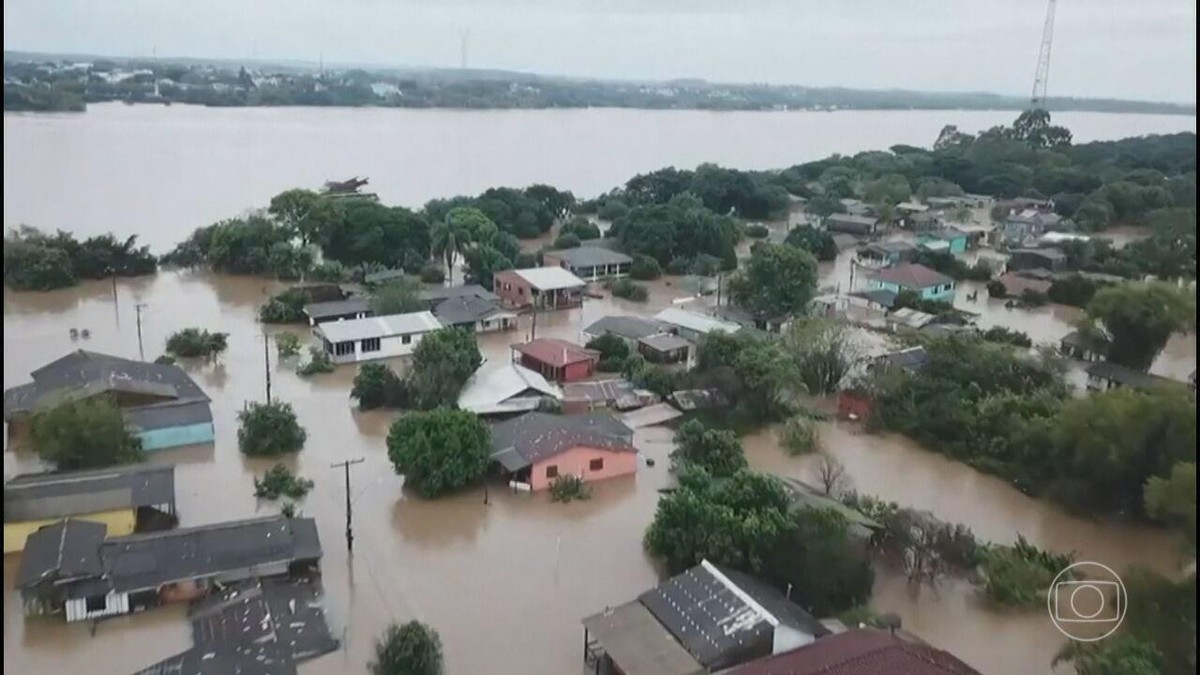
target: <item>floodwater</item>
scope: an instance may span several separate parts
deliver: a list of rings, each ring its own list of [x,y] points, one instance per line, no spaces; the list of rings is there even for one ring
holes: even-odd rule
[[[156,251],[165,251],[196,228],[265,204],[271,196],[290,187],[319,187],[327,180],[366,175],[384,202],[417,207],[429,199],[479,192],[492,186],[546,183],[591,197],[623,183],[635,174],[672,165],[690,168],[707,161],[744,169],[780,168],[838,153],[847,154],[905,144],[929,147],[947,123],[972,132],[1013,121],[1013,111],[876,111],[731,113],[700,111],[588,110],[476,111],[308,108],[221,109],[185,106],[133,106],[94,105],[84,114],[4,114],[4,224],[68,229],[82,235],[135,232]],[[1196,131],[1195,117],[1090,113],[1057,113],[1054,120],[1071,128],[1077,141],[1103,140],[1143,134]]]
[[[185,108],[97,106],[84,116],[5,115],[5,223],[96,232],[136,233],[162,251],[197,227],[263,202],[278,190],[356,173],[370,175],[384,199],[416,205],[428,198],[541,180],[591,195],[623,181],[637,171],[710,160],[743,167],[781,166],[827,154],[905,143],[928,144],[945,123],[972,130],[1009,120],[1009,113],[668,113],[605,110],[475,113],[363,110],[214,110]],[[386,433],[395,412],[355,412],[348,397],[353,367],[304,380],[293,373],[294,363],[279,363],[271,349],[273,395],[293,405],[309,434],[306,449],[285,463],[317,483],[301,511],[316,519],[325,549],[323,565],[330,621],[345,638],[344,649],[301,666],[304,675],[363,672],[375,637],[388,622],[420,618],[439,629],[451,673],[576,674],[582,670],[582,617],[635,596],[659,578],[640,541],[668,475],[669,431],[641,429],[635,441],[656,466],[641,466],[637,476],[596,484],[592,500],[564,505],[494,487],[427,502],[406,495],[386,456]],[[262,328],[254,311],[279,284],[261,279],[165,272],[157,277],[119,281],[115,300],[108,281],[44,294],[4,292],[4,387],[26,383],[29,371],[77,347],[138,358],[135,305],[141,302],[145,358],[158,357],[169,334],[190,325],[229,332],[229,349],[216,364],[187,366],[212,398],[218,436],[215,445],[156,453],[150,461],[177,464],[178,507],[184,527],[251,516],[277,508],[254,500],[252,478],[271,462],[242,458],[236,447],[236,414],[246,401],[265,398]],[[858,435],[852,427],[833,424],[825,429],[825,444],[845,464],[856,488],[969,525],[983,538],[1010,542],[1019,531],[1036,544],[1121,568],[1131,562],[1173,571],[1176,545],[1166,533],[1148,528],[1084,521],[900,438]],[[1043,612],[1000,614],[982,605],[969,585],[953,581],[916,590],[896,571],[879,568],[873,605],[900,614],[905,626],[989,673],[1045,673],[1061,639]],[[12,585],[20,558],[9,555],[4,564],[4,666],[19,672],[127,673],[190,646],[183,608],[173,607],[103,622],[96,628],[23,618]],[[652,283],[649,303],[590,299],[582,309],[539,316],[537,335],[579,340],[582,327],[607,314],[653,312],[686,297],[680,279]],[[1194,117],[1061,115],[1081,140],[1195,128]],[[1069,329],[1070,313],[1058,308],[1024,312],[989,307],[985,318],[1054,341]],[[753,467],[804,477],[810,460],[784,456],[768,431],[745,441]],[[349,558],[344,547],[345,499],[342,474],[329,464],[360,457],[351,477],[356,552]],[[481,337],[481,348],[491,363],[509,358],[508,346],[529,336],[528,318],[516,332]],[[1195,364],[1194,336],[1173,340],[1161,358],[1188,372]],[[38,468],[35,457],[5,451],[5,477]],[[823,267],[823,283],[836,283],[848,267],[843,260]],[[89,329],[90,339],[71,341],[70,328]]]

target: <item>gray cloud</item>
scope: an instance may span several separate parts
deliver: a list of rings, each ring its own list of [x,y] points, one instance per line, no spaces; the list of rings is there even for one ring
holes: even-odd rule
[[[701,77],[709,80],[1022,94],[1031,87],[1046,0],[921,0],[901,3],[894,0],[677,0],[348,0],[336,3],[319,0],[78,0],[5,0],[4,40],[8,49],[149,55],[156,46],[160,55],[318,60],[416,66],[456,66],[459,59],[459,31],[469,28],[470,66],[592,77],[646,79]],[[1195,102],[1196,54],[1196,6],[1194,0],[1068,0],[1059,4],[1050,81],[1050,95],[1100,96]]]

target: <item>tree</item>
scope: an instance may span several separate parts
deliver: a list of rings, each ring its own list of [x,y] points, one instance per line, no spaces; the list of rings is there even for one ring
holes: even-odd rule
[[[1159,520],[1173,524],[1179,527],[1187,539],[1190,549],[1194,553],[1196,545],[1196,496],[1196,463],[1181,461],[1174,464],[1168,477],[1153,476],[1147,480],[1144,490],[1145,509],[1147,514]]]
[[[214,358],[227,348],[227,333],[211,333],[207,330],[195,328],[188,328],[176,332],[169,337],[166,344],[166,351],[176,357],[186,358],[195,357]]]
[[[375,643],[375,658],[368,667],[372,675],[441,675],[443,671],[443,658],[440,638],[434,629],[418,621],[411,621],[401,626],[391,623]]]
[[[790,512],[788,529],[766,556],[759,575],[781,591],[790,591],[791,598],[815,616],[829,616],[866,603],[870,599],[874,576],[870,563],[861,546],[850,537],[848,523],[843,515],[831,509],[799,508]]]
[[[1145,371],[1165,346],[1172,333],[1193,327],[1195,320],[1195,298],[1183,290],[1165,282],[1119,284],[1098,290],[1087,308],[1088,318],[1103,327],[1109,339],[1108,361]]]
[[[411,374],[409,379],[415,404],[423,410],[454,403],[461,388],[483,362],[473,334],[454,327],[446,327],[425,335],[414,351]]]
[[[304,189],[290,189],[279,194],[271,199],[268,211],[280,224],[289,229],[305,244],[320,240],[322,232],[318,218],[310,218],[321,202],[328,204],[328,201],[313,191]]]
[[[307,439],[307,432],[299,425],[296,414],[290,404],[280,401],[274,401],[270,403],[251,403],[244,409],[238,413],[239,426],[238,433],[238,441],[241,452],[249,456],[274,456],[297,452],[302,449]]]
[[[515,261],[502,253],[491,245],[483,244],[469,250],[465,257],[468,278],[473,282],[489,290],[493,289],[493,278],[496,272],[514,268]]]
[[[435,224],[432,228],[430,234],[432,242],[432,253],[435,257],[440,256],[445,262],[448,280],[453,283],[453,263],[457,256],[465,253],[468,249],[467,245],[470,240],[470,233],[462,223],[458,222],[451,217],[452,211],[445,219]]]
[[[439,408],[431,411],[410,413],[396,420],[390,428],[387,440],[388,455],[398,474],[404,475],[406,485],[410,486],[422,497],[433,498],[469,484],[483,475],[490,461],[491,443],[489,428],[477,415],[464,411]]]
[[[1055,656],[1052,665],[1056,666],[1060,663],[1071,663],[1077,675],[1163,675],[1164,661],[1162,654],[1153,644],[1128,635],[1118,635],[1098,642],[1081,642],[1072,640]]]
[[[817,274],[817,263],[812,254],[807,251],[786,245],[758,244],[752,252],[746,267],[730,281],[730,294],[740,306],[754,313],[767,316],[798,315],[806,313],[816,290]]]
[[[423,310],[424,306],[419,297],[420,284],[413,277],[404,277],[392,280],[375,289],[372,293],[370,300],[370,306],[375,315],[382,316],[409,313]]]
[[[822,220],[828,216],[837,213],[845,213],[845,208],[838,198],[832,195],[824,194],[812,197],[805,206],[805,212],[815,216]]]
[[[384,407],[400,407],[407,402],[407,388],[405,382],[390,368],[383,364],[362,364],[354,379],[350,395],[358,401],[359,410],[369,410]]]
[[[294,333],[288,332],[280,332],[275,335],[275,342],[277,351],[280,358],[288,358],[293,357],[299,354],[301,346],[300,338]]]
[[[846,474],[846,469],[837,459],[822,453],[814,469],[814,476],[825,495],[836,497],[849,489],[849,478]]]
[[[820,261],[835,261],[839,252],[838,247],[832,235],[827,230],[821,230],[805,224],[791,229],[783,243],[800,248],[808,251]]]
[[[600,353],[600,358],[596,369],[605,372],[617,372],[623,368],[631,352],[627,342],[613,334],[606,333],[588,341],[585,347]]]
[[[638,280],[653,280],[659,278],[663,272],[657,260],[652,257],[645,255],[635,255],[630,270],[630,278]]]
[[[70,470],[96,468],[139,461],[142,457],[142,441],[130,432],[119,408],[108,398],[102,396],[64,404],[33,414],[30,434],[33,451],[43,460],[52,463],[60,470]]]
[[[559,236],[570,234],[575,236],[580,240],[587,240],[598,239],[602,236],[599,227],[584,216],[576,216],[563,225],[559,232]]]
[[[686,464],[702,468],[715,477],[724,477],[732,475],[747,466],[743,449],[737,436],[733,431],[708,429],[698,420],[690,420],[679,427],[674,436],[675,450],[671,453],[672,467],[676,469]]]

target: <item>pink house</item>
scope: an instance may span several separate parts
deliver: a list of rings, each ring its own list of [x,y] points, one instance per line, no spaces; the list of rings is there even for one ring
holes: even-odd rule
[[[530,412],[492,425],[493,459],[508,473],[513,481],[529,485],[534,491],[547,489],[560,476],[575,475],[587,482],[636,473],[637,467],[637,451],[632,442],[632,430],[609,413],[564,416],[540,412]]]

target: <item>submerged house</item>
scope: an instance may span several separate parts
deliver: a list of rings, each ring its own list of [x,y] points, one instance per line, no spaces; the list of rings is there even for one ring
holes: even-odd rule
[[[43,527],[68,518],[104,524],[112,536],[130,535],[139,529],[173,525],[175,518],[174,465],[131,465],[96,470],[65,472],[50,472],[18,475],[4,484],[4,554],[22,551],[29,536]]]
[[[1097,361],[1088,365],[1085,371],[1087,375],[1087,389],[1097,391],[1103,391],[1120,387],[1127,387],[1138,390],[1146,390],[1164,386],[1180,386],[1182,383],[1172,379],[1152,374],[1107,361]]]
[[[307,304],[302,310],[308,320],[310,328],[326,322],[365,318],[374,315],[369,299],[364,297],[352,297],[347,299]]]
[[[909,262],[915,257],[918,248],[909,242],[901,241],[871,243],[858,249],[857,254],[858,260],[870,265],[884,267]]]
[[[600,357],[599,352],[587,349],[569,341],[551,338],[538,338],[522,344],[513,345],[514,359],[526,368],[539,373],[547,379],[558,382],[571,382],[586,379],[593,375]]]
[[[756,660],[731,671],[729,675],[980,675],[980,673],[950,653],[930,646],[906,633],[877,630],[853,629],[826,637],[794,650]]]
[[[704,314],[672,307],[662,310],[653,319],[667,326],[669,331],[695,343],[699,343],[704,336],[716,331],[723,331],[730,334],[738,332],[742,328],[739,324],[718,319]]]
[[[66,520],[42,528],[29,537],[16,580],[26,616],[64,614],[68,622],[121,615],[170,602],[191,600],[208,594],[216,586],[254,578],[285,576],[315,566],[322,554],[315,522],[309,518],[289,518],[281,515],[106,539],[106,525],[79,520]]]
[[[945,252],[956,254],[965,252],[968,248],[969,238],[967,233],[953,227],[949,227],[917,234],[916,239],[917,245],[925,250]]]
[[[499,271],[493,276],[493,287],[496,293],[507,306],[515,308],[532,307],[536,310],[553,310],[574,308],[582,305],[585,290],[587,283],[569,271],[559,266],[544,266],[546,267]]]
[[[621,673],[625,675],[699,675],[723,671],[765,656],[785,653],[817,641],[831,631],[774,588],[747,575],[704,562],[659,584],[631,601],[584,618],[584,659],[594,673]]]
[[[1101,338],[1094,338],[1078,331],[1072,331],[1062,338],[1059,350],[1062,355],[1089,362],[1104,361],[1107,357],[1108,344]]]
[[[546,380],[542,375],[516,363],[509,363],[496,367],[485,365],[478,368],[461,390],[457,403],[459,408],[480,415],[495,415],[514,414],[536,410],[544,399],[563,400],[563,393],[559,387]]]
[[[1052,212],[1035,208],[1027,208],[1013,211],[1004,221],[1001,228],[1002,239],[1009,244],[1020,244],[1029,239],[1035,239],[1050,231],[1060,228],[1063,224],[1062,217]]]
[[[1018,271],[1038,269],[1042,269],[1052,272],[1060,272],[1065,270],[1067,262],[1066,254],[1055,248],[1035,248],[1033,249],[1018,249],[1011,252],[1007,265],[1008,271]]]
[[[533,491],[548,489],[559,476],[575,476],[586,482],[633,474],[637,471],[638,453],[632,442],[633,431],[610,413],[592,413],[576,415],[557,415],[540,412],[531,412],[492,425],[492,458],[510,477],[512,482],[525,485]]]
[[[606,335],[613,335],[620,338],[631,347],[635,346],[638,340],[652,336],[662,334],[666,331],[664,325],[657,321],[635,316],[605,316],[594,322],[583,329],[583,335],[588,341]]]
[[[952,303],[955,293],[955,281],[949,277],[925,266],[913,263],[906,263],[875,272],[870,284],[872,289],[888,291],[895,294],[905,291],[915,292],[922,299]]]
[[[597,281],[628,276],[632,265],[632,258],[626,254],[598,246],[589,246],[585,245],[575,248],[544,252],[543,261],[546,266],[559,266],[586,281]]]
[[[860,236],[873,236],[877,230],[877,219],[872,216],[849,214],[831,214],[824,219],[824,228],[830,232],[837,232]]]
[[[444,299],[433,307],[432,313],[443,326],[451,326],[478,333],[511,330],[517,328],[517,315],[501,306],[495,301],[475,296],[463,296]]]
[[[418,300],[425,305],[425,309],[433,310],[437,305],[446,300],[460,298],[476,298],[492,302],[500,302],[500,297],[494,293],[485,289],[481,286],[476,284],[469,284],[458,286],[427,286],[418,291]]]
[[[314,329],[315,335],[320,339],[324,350],[335,363],[342,364],[409,355],[415,350],[423,336],[444,327],[430,311],[330,322],[321,324]]]
[[[142,362],[94,352],[78,350],[31,372],[33,382],[8,389],[4,393],[4,417],[11,433],[24,433],[29,418],[37,412],[63,403],[84,400],[107,395],[121,408],[129,427],[141,441],[143,449],[148,451],[213,442],[215,434],[209,398],[183,369],[175,365]]]

